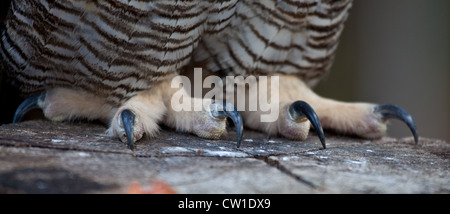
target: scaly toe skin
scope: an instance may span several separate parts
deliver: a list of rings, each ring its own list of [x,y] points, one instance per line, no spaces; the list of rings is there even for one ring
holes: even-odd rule
[[[199,113],[192,122],[192,133],[193,133],[200,137],[210,139],[219,139],[223,132],[225,131],[226,127],[226,118],[215,118],[207,114],[205,114]]]
[[[279,123],[278,124],[280,132],[280,134],[287,138],[295,140],[299,140],[301,141],[305,140],[308,136],[310,127],[310,123],[307,119],[303,120],[295,120],[297,121],[290,119],[287,112],[285,116],[285,117],[279,119]]]
[[[317,115],[311,106],[307,103],[303,101],[295,101],[287,107],[284,111],[285,112],[279,120],[279,129],[281,134],[288,138],[298,140],[304,140],[307,138],[311,124],[313,126],[319,138],[324,149],[326,149],[326,146],[324,134],[320,121]]]
[[[379,118],[376,114],[370,113],[369,114],[362,118],[361,123],[355,125],[359,128],[354,129],[354,134],[355,134],[361,137],[369,139],[376,139],[380,138],[384,136],[387,130],[387,124]]]
[[[239,148],[241,144],[242,137],[243,131],[243,122],[241,114],[237,111],[237,108],[233,105],[229,103],[225,102],[214,102],[209,106],[209,110],[208,110],[213,117],[219,119],[223,118],[223,119],[228,117],[232,120],[235,126],[237,134],[237,148]]]
[[[418,136],[415,123],[413,119],[410,114],[403,109],[397,106],[393,105],[375,105],[371,104],[357,105],[355,104],[352,112],[354,114],[343,119],[342,127],[347,127],[344,132],[345,133],[354,134],[361,137],[371,139],[376,139],[385,136],[387,129],[387,120],[393,118],[398,119],[404,122],[410,129],[414,137],[416,145],[418,141]],[[329,122],[327,118],[322,118],[325,124]]]
[[[204,110],[205,111],[197,112],[192,121],[192,128],[191,132],[195,134],[200,137],[210,139],[218,139],[223,133],[226,129],[227,117],[231,118],[237,130],[237,146],[239,149],[241,141],[243,129],[243,125],[242,118],[240,114],[234,106],[230,104],[225,102],[221,103],[214,102],[206,107]]]

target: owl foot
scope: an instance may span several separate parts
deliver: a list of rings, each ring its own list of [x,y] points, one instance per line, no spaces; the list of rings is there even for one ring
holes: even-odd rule
[[[325,148],[326,150],[326,146],[324,134],[320,121],[317,115],[313,109],[310,105],[303,101],[296,101],[290,105],[287,111],[288,114],[291,121],[297,124],[305,121],[308,120],[314,128],[320,140],[324,150]],[[294,138],[295,140],[295,137],[290,137],[293,135],[288,133],[290,132],[285,132],[285,130],[290,130],[290,127],[295,127],[295,125],[293,125],[286,129],[281,129],[282,131],[281,133],[285,136],[289,138]],[[307,131],[309,130],[308,128]]]
[[[269,122],[262,122],[261,115],[265,112],[257,111],[247,111],[243,112],[244,124],[248,127],[252,129],[261,131],[273,136],[278,135],[294,140],[298,140],[302,141],[307,139],[311,124],[318,136],[323,148],[326,148],[325,138],[321,123],[313,108],[307,103],[303,101],[297,101],[293,102],[289,101],[279,103],[280,108],[276,120]]]
[[[241,144],[242,137],[243,131],[243,123],[242,118],[240,114],[237,110],[236,107],[229,103],[224,102],[220,103],[213,102],[210,106],[210,110],[209,110],[212,116],[213,117],[219,119],[225,119],[225,121],[227,117],[231,119],[233,122],[236,128],[237,136],[237,147],[239,148]]]
[[[102,99],[83,92],[65,88],[55,88],[47,91],[38,93],[29,97],[22,102],[17,109],[14,116],[13,123],[16,123],[21,121],[27,112],[33,109],[42,109],[44,116],[51,121],[62,121],[73,120],[79,118],[83,118],[91,120],[97,119],[103,121],[108,121],[114,111],[114,108],[108,104]]]
[[[192,110],[188,111],[176,111],[172,108],[168,107],[168,111],[164,121],[167,126],[174,128],[178,131],[192,133],[200,137],[208,139],[219,139],[222,134],[226,131],[226,126],[227,118],[230,118],[233,122],[236,128],[237,136],[237,147],[240,147],[243,130],[243,124],[241,115],[232,104],[224,102],[215,102],[211,100],[203,100],[198,98],[192,98],[193,103],[197,99],[197,103],[202,103],[201,110],[197,111]]]
[[[403,121],[409,128],[413,134],[415,143],[418,144],[418,136],[416,126],[413,119],[410,114],[400,107],[393,105],[378,105],[367,103],[347,103],[321,97],[313,92],[298,78],[291,76],[280,76],[280,81],[284,84],[280,86],[280,94],[281,100],[286,99],[288,100],[293,98],[305,100],[313,107],[317,114],[324,129],[334,130],[339,133],[358,136],[369,139],[375,139],[383,137],[386,133],[387,127],[387,120],[393,118]]]
[[[414,140],[417,145],[418,139],[417,130],[413,119],[410,114],[401,108],[393,105],[379,105],[364,103],[347,103],[326,99],[320,99],[315,102],[317,112],[324,128],[326,129],[333,130],[339,133],[358,136],[363,138],[372,139],[377,139],[382,137],[386,134],[387,126],[387,120],[393,118],[398,119],[406,123],[410,129],[414,137]]]
[[[239,148],[242,139],[243,125],[242,119],[238,111],[231,104],[225,103],[212,103],[202,111],[182,112],[174,114],[169,111],[165,123],[173,127],[177,128],[178,131],[188,131],[200,137],[210,139],[218,139],[226,129],[226,117],[231,118],[236,127],[237,133],[237,144]],[[137,115],[128,109],[124,109],[113,121],[110,131],[113,135],[118,136],[122,142],[127,143],[128,147],[132,150],[135,148],[134,143],[143,137],[144,133],[153,133],[153,130],[147,131],[148,127],[156,126],[156,124],[152,125],[150,124],[152,120],[149,120],[142,122]],[[177,125],[168,123],[168,121],[173,120],[182,124]]]
[[[347,103],[321,97],[316,94],[301,80],[297,76],[281,75],[278,83],[263,85],[259,85],[259,87],[266,87],[267,91],[280,91],[276,95],[275,99],[269,98],[273,102],[279,106],[279,111],[272,115],[278,116],[273,122],[263,122],[260,118],[269,112],[255,111],[243,111],[244,126],[267,133],[270,135],[280,135],[290,139],[299,140],[305,140],[308,135],[311,124],[316,132],[324,149],[326,147],[325,140],[322,128],[325,130],[332,130],[338,133],[357,136],[369,139],[375,139],[383,137],[386,133],[387,127],[387,120],[393,118],[398,119],[406,123],[413,134],[416,145],[418,141],[417,130],[413,119],[410,114],[403,109],[393,105],[377,105],[366,103]],[[258,103],[258,95],[256,91],[248,90],[248,94],[246,94],[246,103]],[[275,111],[271,110],[270,115]]]
[[[113,121],[109,130],[107,131],[116,136],[123,142],[126,143],[128,147],[133,151],[135,147],[134,143],[139,140],[143,137],[145,132],[144,125],[138,117],[132,111],[128,109],[123,109]]]
[[[159,129],[158,122],[161,121],[166,111],[166,108],[161,97],[160,91],[156,89],[145,91],[131,98],[120,107],[115,113],[111,120],[109,129],[107,130],[107,134],[114,137],[118,137],[123,143],[126,143],[131,150],[135,150],[135,142],[143,138],[144,134],[150,137],[152,137],[156,135]]]
[[[214,102],[210,99],[193,98],[185,94],[188,102],[175,105],[172,105],[172,101],[176,101],[176,99],[171,100],[178,91],[170,87],[170,81],[163,81],[149,90],[141,93],[131,98],[118,109],[111,121],[110,127],[107,132],[109,135],[117,137],[123,142],[127,144],[132,151],[135,147],[135,142],[141,139],[145,135],[150,136],[155,136],[159,128],[158,123],[162,122],[166,125],[182,132],[189,132],[203,138],[214,139],[218,139],[226,129],[226,123],[228,116],[233,121],[237,129],[237,143],[239,147],[242,138],[243,124],[241,116],[234,106],[228,103],[224,103]],[[178,93],[185,93],[183,90]],[[173,107],[176,106],[181,108]]]

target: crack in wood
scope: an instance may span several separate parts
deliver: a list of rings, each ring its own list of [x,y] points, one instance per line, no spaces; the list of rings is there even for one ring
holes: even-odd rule
[[[273,159],[269,158],[272,156],[255,156],[255,158],[263,161],[268,165],[277,169],[284,174],[285,174],[288,176],[293,178],[301,183],[306,185],[314,189],[315,189],[319,188],[313,182],[309,181],[301,176],[294,173],[284,166],[278,161],[272,158]]]

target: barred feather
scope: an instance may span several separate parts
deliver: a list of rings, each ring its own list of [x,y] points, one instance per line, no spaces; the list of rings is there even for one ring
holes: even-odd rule
[[[76,1],[66,0],[57,1],[47,0],[13,0],[6,18],[5,28],[1,33],[0,50],[3,66],[7,68],[9,75],[21,83],[23,92],[28,94],[56,87],[74,88],[106,98],[110,103],[118,105],[143,90],[150,88],[157,82],[175,74],[189,63],[201,63],[212,71],[230,75],[263,75],[280,73],[297,75],[310,84],[314,84],[330,68],[342,29],[351,5],[351,0],[280,0],[246,1],[231,0],[225,1],[165,1],[119,0]]]

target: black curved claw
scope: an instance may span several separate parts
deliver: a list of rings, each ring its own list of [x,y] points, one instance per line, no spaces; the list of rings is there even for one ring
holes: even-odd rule
[[[227,117],[231,118],[236,128],[237,134],[237,148],[239,148],[241,143],[243,131],[243,122],[242,118],[240,114],[237,110],[235,106],[229,103],[225,102],[221,103],[223,104],[213,103],[211,105],[211,114],[215,117],[222,118]]]
[[[324,133],[319,119],[317,115],[311,106],[307,103],[303,101],[297,101],[293,103],[292,103],[288,110],[289,115],[290,115],[293,120],[297,120],[305,117],[310,121],[314,128],[319,138],[324,149],[326,149],[326,146]]]
[[[16,123],[21,121],[24,115],[28,112],[33,109],[41,108],[42,106],[42,102],[43,102],[45,98],[45,94],[44,92],[40,92],[42,93],[35,94],[29,97],[22,102],[17,109],[14,115],[13,122],[11,123]]]
[[[134,150],[133,134],[134,130],[135,114],[129,110],[128,109],[124,109],[121,114],[121,118],[125,132],[127,136],[127,140],[129,148],[132,150]]]
[[[375,106],[374,113],[378,113],[381,115],[381,119],[386,120],[392,118],[398,119],[404,122],[410,129],[414,137],[415,143],[416,144],[418,144],[418,136],[416,126],[414,121],[411,115],[405,110],[397,106],[389,104],[385,104],[381,105]]]

